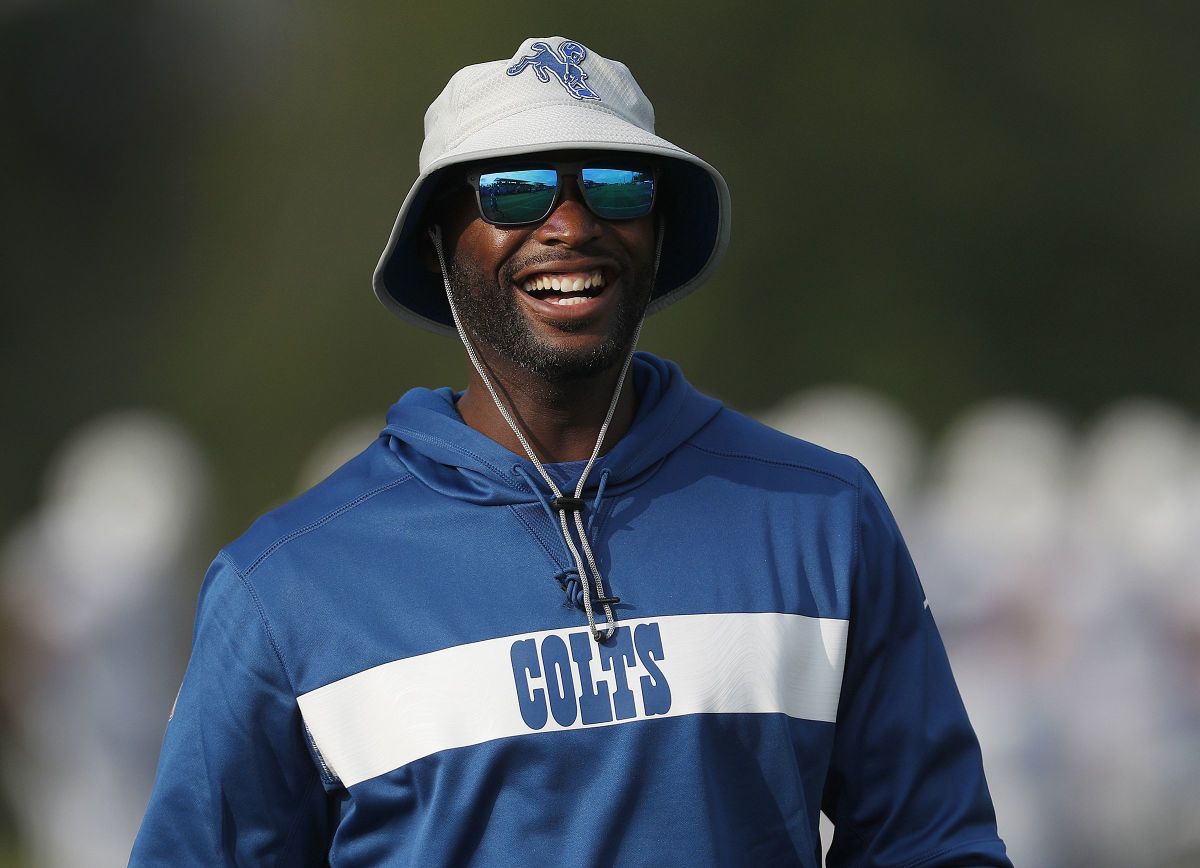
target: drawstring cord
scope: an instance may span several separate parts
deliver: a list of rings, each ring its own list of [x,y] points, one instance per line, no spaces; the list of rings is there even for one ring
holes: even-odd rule
[[[550,504],[558,513],[560,528],[583,585],[583,602],[591,634],[597,643],[608,640],[615,634],[618,624],[612,607],[620,598],[605,596],[603,581],[588,539],[582,519],[582,495],[587,478],[597,459],[616,408],[644,321],[644,314],[636,329],[595,445],[576,485],[573,498],[566,498],[544,467],[517,424],[505,407],[484,368],[464,329],[453,297],[443,252],[440,226],[434,225],[428,231],[437,255],[447,299],[457,331],[466,349],[470,361],[482,380],[498,410],[554,496]],[[585,558],[595,585],[595,602],[601,604],[606,622],[598,627],[593,609],[592,587],[585,564]],[[583,552],[582,557],[568,526],[566,512],[571,512]],[[656,277],[661,255],[663,233],[660,221],[656,249],[654,271]]]
[[[576,568],[568,568],[557,573],[554,578],[564,590],[568,602],[581,610],[585,609],[581,582]],[[589,535],[593,534],[599,518],[599,511],[611,472],[610,468],[605,468],[602,472],[586,523],[586,528]],[[532,476],[519,464],[513,467],[514,472],[519,475],[529,489],[536,494],[537,488]],[[538,501],[543,510],[553,522],[556,512],[545,498],[539,497]]]

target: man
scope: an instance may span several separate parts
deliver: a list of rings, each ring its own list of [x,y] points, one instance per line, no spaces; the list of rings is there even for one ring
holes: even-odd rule
[[[404,203],[374,279],[386,306],[417,324],[462,338],[472,367],[466,391],[413,389],[392,408],[376,443],[307,494],[265,516],[219,555],[201,590],[193,654],[164,744],[158,780],[133,856],[134,864],[539,865],[819,865],[818,811],[836,823],[830,865],[1009,865],[997,833],[977,747],[914,570],[881,495],[858,463],[762,427],[694,391],[673,364],[633,350],[643,317],[676,301],[710,275],[729,237],[729,193],[716,169],[653,134],[653,110],[626,68],[566,39],[527,40],[511,60],[460,69],[428,111],[420,176]]]

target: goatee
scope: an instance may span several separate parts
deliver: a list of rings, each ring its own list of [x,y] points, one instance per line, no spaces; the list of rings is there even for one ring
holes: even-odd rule
[[[530,327],[509,287],[513,285],[512,276],[520,268],[528,267],[528,262],[501,271],[499,287],[491,276],[455,261],[449,263],[449,282],[462,324],[477,347],[489,348],[548,382],[567,382],[591,377],[624,360],[649,300],[651,275],[649,270],[630,270],[625,272],[628,288],[617,301],[612,327],[600,343],[586,350],[565,350],[542,340]],[[563,323],[556,327],[562,332],[567,333],[586,326]]]

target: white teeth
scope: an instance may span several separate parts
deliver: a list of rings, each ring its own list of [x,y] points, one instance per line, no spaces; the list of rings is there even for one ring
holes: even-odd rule
[[[584,274],[581,278],[556,274],[540,274],[524,282],[522,287],[526,293],[550,290],[563,293],[578,293],[587,289],[604,287],[605,283],[602,272],[598,270]],[[555,304],[568,302],[575,303],[585,299],[568,299],[566,300],[555,300]]]
[[[560,306],[566,306],[584,303],[591,300],[585,297],[577,297],[565,297],[554,299],[548,299],[549,302]]]

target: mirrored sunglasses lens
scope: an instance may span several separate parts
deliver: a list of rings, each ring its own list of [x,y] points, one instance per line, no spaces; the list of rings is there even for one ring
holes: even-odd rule
[[[501,171],[481,174],[479,180],[479,201],[482,214],[490,222],[502,224],[516,224],[539,221],[547,215],[554,200],[557,184],[557,173],[551,168]]]
[[[655,182],[653,173],[645,170],[603,168],[595,167],[582,169],[583,189],[589,205],[596,214],[606,219],[629,219],[644,216],[651,211],[655,193]]]

